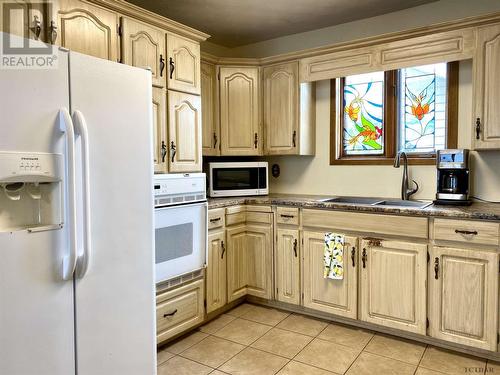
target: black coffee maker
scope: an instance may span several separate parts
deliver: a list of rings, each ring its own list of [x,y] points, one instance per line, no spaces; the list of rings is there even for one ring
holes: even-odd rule
[[[444,150],[438,150],[436,158],[437,166],[437,190],[435,204],[458,205],[470,205],[472,202],[469,197],[470,178],[469,171],[469,150],[465,149],[448,149]]]

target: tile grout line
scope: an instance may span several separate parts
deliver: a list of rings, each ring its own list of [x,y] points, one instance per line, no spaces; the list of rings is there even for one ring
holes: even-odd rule
[[[360,356],[365,350],[368,345],[373,339],[375,336],[375,334],[374,333],[368,342],[363,346],[363,347],[359,353],[356,357],[348,367],[344,373],[342,374],[347,374],[347,373]],[[367,353],[369,353],[368,351]]]
[[[426,352],[428,347],[430,346],[426,344],[424,351],[423,351],[421,356],[417,365],[417,368],[415,370],[414,375],[416,375],[417,372],[419,367],[420,367],[420,363],[421,363],[424,356]]]

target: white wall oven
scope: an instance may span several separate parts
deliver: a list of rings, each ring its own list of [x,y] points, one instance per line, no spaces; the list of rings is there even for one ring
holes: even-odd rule
[[[255,195],[266,195],[269,193],[268,182],[268,162],[227,162],[225,163],[209,163],[209,196],[214,197],[242,196]]]
[[[154,177],[155,225],[155,248],[156,282],[162,282],[202,269],[206,263],[207,241],[207,221],[206,178],[204,172],[194,174],[180,174],[158,175]]]

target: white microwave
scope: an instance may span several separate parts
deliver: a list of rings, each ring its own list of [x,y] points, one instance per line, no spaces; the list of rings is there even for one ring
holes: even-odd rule
[[[230,162],[220,163],[209,163],[209,193],[210,197],[226,197],[237,196],[260,195],[266,195],[269,193],[268,168],[268,162]]]

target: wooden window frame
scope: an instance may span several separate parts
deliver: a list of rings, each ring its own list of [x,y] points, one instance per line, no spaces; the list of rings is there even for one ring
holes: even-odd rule
[[[398,120],[397,116],[398,106],[398,70],[384,71],[384,155],[345,155],[343,146],[343,105],[338,105],[343,102],[343,78],[331,79],[330,110],[330,165],[392,165],[398,149]],[[458,136],[458,62],[448,62],[447,67],[447,101],[446,148],[456,148]],[[432,153],[408,154],[408,164],[417,165],[435,165],[435,152]],[[336,80],[340,80],[338,90]],[[337,110],[342,111],[338,115]]]

